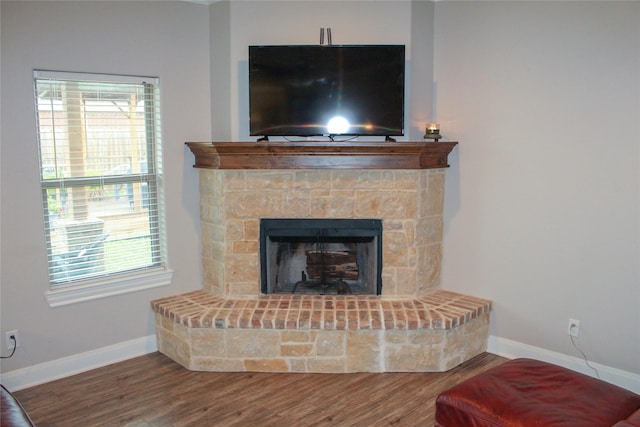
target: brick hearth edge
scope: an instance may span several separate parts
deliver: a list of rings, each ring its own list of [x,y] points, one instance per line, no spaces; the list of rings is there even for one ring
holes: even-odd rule
[[[440,289],[420,298],[392,299],[375,296],[265,295],[252,298],[220,298],[203,289],[152,301],[151,305],[156,314],[156,319],[159,350],[189,369],[205,371],[327,372],[387,372],[410,371],[422,372],[447,370],[486,350],[491,301]]]

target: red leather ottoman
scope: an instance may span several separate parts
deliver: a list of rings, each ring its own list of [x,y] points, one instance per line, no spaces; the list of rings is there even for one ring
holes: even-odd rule
[[[635,426],[640,408],[640,395],[597,379],[551,364],[530,359],[514,359],[463,382],[440,394],[436,401],[436,427],[530,426],[561,427],[609,427],[621,422],[620,426]]]

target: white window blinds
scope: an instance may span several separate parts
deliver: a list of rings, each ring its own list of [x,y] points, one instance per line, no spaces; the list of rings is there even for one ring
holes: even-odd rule
[[[34,71],[35,95],[44,222],[51,290],[72,284],[84,284],[89,280],[158,268],[166,266],[164,242],[163,209],[161,186],[160,111],[159,86],[156,78]]]

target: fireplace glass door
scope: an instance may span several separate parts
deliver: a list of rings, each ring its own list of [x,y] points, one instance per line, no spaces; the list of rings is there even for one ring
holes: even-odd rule
[[[261,289],[264,294],[311,294],[334,295],[365,294],[379,295],[381,291],[382,253],[382,221],[377,219],[261,219],[260,231]]]

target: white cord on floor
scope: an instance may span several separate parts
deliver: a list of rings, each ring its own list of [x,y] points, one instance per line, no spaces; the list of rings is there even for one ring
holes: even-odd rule
[[[597,369],[590,364],[587,357],[583,351],[577,346],[572,335],[569,335],[572,344],[575,349],[581,354],[586,365],[590,368],[595,372],[597,378],[600,379],[599,373]]]

